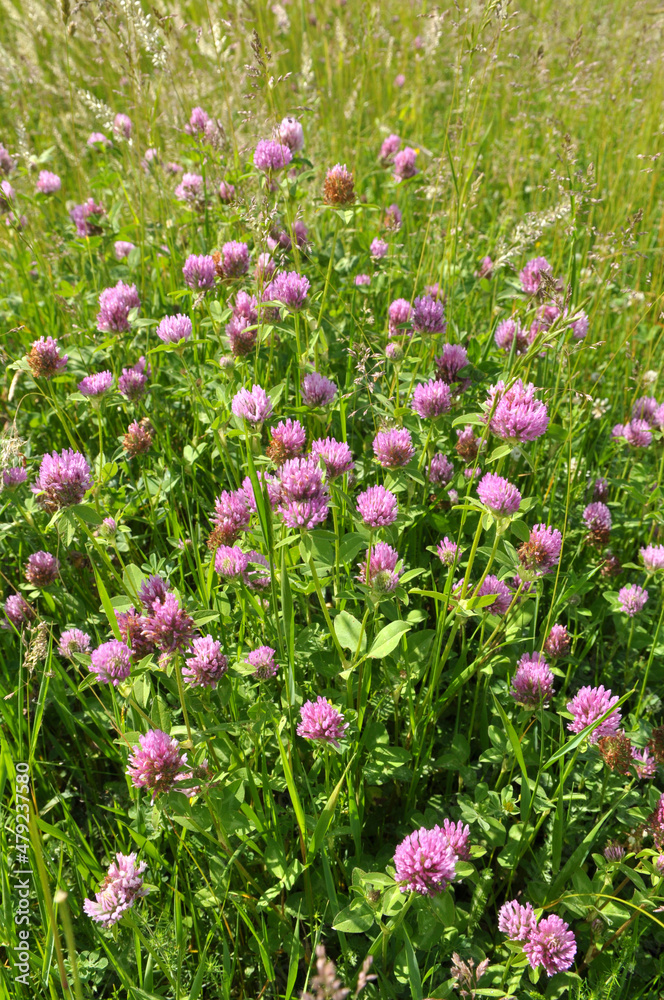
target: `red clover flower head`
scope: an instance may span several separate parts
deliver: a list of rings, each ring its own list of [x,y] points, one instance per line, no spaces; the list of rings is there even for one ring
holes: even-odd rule
[[[608,507],[603,502],[593,502],[586,507],[583,512],[583,519],[590,533],[592,540],[599,542],[607,542],[612,523],[611,513]]]
[[[386,241],[379,238],[374,238],[370,245],[370,254],[375,259],[383,259],[387,254],[389,249],[389,245]]]
[[[431,296],[426,295],[415,299],[413,307],[412,320],[414,329],[421,334],[428,334],[443,333],[447,325],[444,316],[444,304]]]
[[[153,442],[153,428],[148,418],[143,418],[140,422],[134,421],[129,425],[123,439],[123,448],[127,455],[132,458],[148,452]]]
[[[417,153],[412,147],[406,146],[404,149],[397,152],[394,158],[393,169],[394,179],[398,182],[414,177],[419,171],[416,165]]]
[[[88,634],[79,629],[75,628],[74,629],[66,630],[61,634],[58,646],[58,651],[61,656],[67,659],[71,659],[74,653],[88,653],[91,645],[91,639]]]
[[[225,204],[229,204],[233,202],[235,198],[235,186],[227,181],[222,180],[219,185],[218,193],[221,202]]]
[[[228,667],[227,657],[221,652],[221,644],[210,635],[193,638],[191,646],[191,655],[188,656],[182,669],[182,675],[187,684],[192,687],[214,688],[227,671]]]
[[[527,940],[536,927],[537,920],[531,903],[521,904],[516,900],[511,900],[501,906],[498,916],[498,929],[507,935],[510,940],[523,942]]]
[[[647,572],[652,573],[664,569],[664,545],[649,545],[639,550],[642,561]]]
[[[354,464],[350,447],[346,442],[339,442],[330,437],[323,439],[318,439],[312,442],[311,449],[311,456],[323,462],[327,479],[331,480],[353,470]]]
[[[616,841],[609,841],[602,852],[605,859],[610,862],[614,862],[622,860],[626,852],[624,846]]]
[[[106,214],[105,208],[101,205],[96,204],[91,197],[87,201],[79,205],[75,205],[70,211],[70,216],[75,225],[77,237],[87,237],[99,234],[102,230],[100,224],[102,216]]]
[[[307,701],[301,706],[300,711],[301,720],[297,727],[297,734],[309,740],[325,742],[339,748],[340,742],[344,737],[349,724],[344,721],[344,716],[329,702],[319,695],[316,701]]]
[[[637,585],[632,584],[627,586],[622,587],[618,593],[618,598],[621,611],[631,617],[633,617],[643,609],[648,599],[648,591]]]
[[[589,327],[589,318],[584,310],[581,310],[573,316],[567,321],[571,329],[573,338],[578,341],[585,339],[587,335]]]
[[[148,620],[145,616],[139,614],[132,605],[126,612],[116,612],[119,631],[122,640],[129,648],[134,662],[140,662],[144,657],[151,656],[156,650],[154,643],[145,636],[144,626]]]
[[[253,163],[256,168],[266,173],[270,173],[285,168],[292,160],[293,154],[288,145],[270,140],[262,140],[258,142],[254,152]]]
[[[312,499],[320,495],[324,488],[322,472],[317,461],[311,457],[298,457],[287,460],[280,468],[280,478],[282,498],[289,500],[303,500]]]
[[[91,655],[91,663],[89,667],[90,672],[95,673],[99,682],[112,685],[116,687],[129,676],[131,667],[131,651],[125,643],[114,639],[99,646]]]
[[[544,656],[536,652],[531,654],[525,653],[518,662],[516,672],[513,678],[510,693],[517,703],[530,711],[547,705],[553,694],[553,675]]]
[[[70,449],[65,449],[60,453],[54,452],[43,456],[38,476],[32,492],[38,495],[38,502],[47,512],[52,513],[63,508],[81,503],[86,492],[92,485],[90,469],[83,455]]]
[[[250,550],[247,554],[247,560],[248,564],[244,576],[244,582],[249,589],[256,590],[263,589],[270,586],[271,579],[269,562],[262,554],[254,550]]]
[[[5,614],[7,618],[17,629],[35,618],[35,612],[22,595],[17,593],[7,597],[4,607]]]
[[[458,860],[466,861],[470,860],[471,855],[470,846],[470,830],[469,826],[461,821],[455,823],[448,819],[444,819],[442,826],[442,832],[448,843],[456,855]]]
[[[498,324],[494,336],[495,342],[498,348],[509,354],[514,343],[514,351],[516,355],[521,355],[526,353],[531,342],[530,331],[520,325],[519,320],[510,318],[504,320]]]
[[[174,194],[177,199],[187,203],[193,205],[200,201],[204,196],[204,181],[202,176],[198,174],[189,172],[185,172],[182,176],[180,184],[176,186]]]
[[[411,332],[405,329],[405,324],[409,323],[412,317],[413,310],[411,304],[406,299],[400,298],[393,301],[388,308],[388,315],[389,323],[388,336],[392,338],[403,334],[412,335]]]
[[[304,500],[292,500],[284,499],[280,507],[285,524],[290,527],[305,530],[309,530],[324,522],[327,518],[329,511],[328,499],[327,494],[321,494],[312,498]]]
[[[290,149],[292,153],[300,152],[304,147],[304,134],[302,124],[295,118],[289,116],[283,118],[277,129],[277,137],[281,143],[285,145]]]
[[[231,408],[234,415],[252,424],[261,424],[271,416],[273,408],[271,399],[261,386],[254,384],[251,390],[242,387],[233,398]]]
[[[234,582],[243,579],[248,565],[248,558],[238,545],[232,546],[220,545],[215,555],[215,571],[225,579]]]
[[[226,242],[222,247],[222,268],[223,276],[227,278],[235,278],[240,277],[248,272],[249,268],[249,251],[246,243],[235,241]]]
[[[164,317],[159,324],[156,331],[158,337],[165,343],[179,343],[187,340],[191,337],[192,331],[192,320],[186,315],[177,314]]]
[[[612,437],[616,439],[623,438],[631,447],[646,447],[650,445],[652,441],[652,433],[650,425],[648,421],[643,419],[633,419],[625,425],[618,424],[613,427],[612,433]]]
[[[145,356],[141,356],[136,364],[129,368],[123,368],[122,373],[118,380],[118,388],[121,394],[127,399],[132,402],[139,400],[145,395],[148,377],[151,373],[151,367],[146,362]]]
[[[116,285],[105,289],[99,294],[99,304],[100,310],[97,316],[97,329],[103,332],[128,332],[130,328],[128,316],[131,310],[140,307],[140,301],[135,284],[128,285],[120,280]]]
[[[478,280],[483,278],[490,279],[493,273],[494,264],[490,256],[485,256],[480,262],[479,269],[475,272],[475,276]]]
[[[171,653],[188,649],[191,645],[191,641],[195,633],[195,622],[172,593],[167,593],[162,600],[156,599],[153,605],[151,614],[147,619],[143,627],[144,635],[163,653]]]
[[[555,914],[541,920],[537,925],[523,945],[524,951],[532,968],[536,970],[539,965],[543,965],[549,976],[568,970],[572,965],[577,949],[575,937],[568,924]]]
[[[553,659],[564,656],[568,653],[571,642],[567,629],[564,625],[554,624],[551,629],[544,644],[544,652]]]
[[[295,271],[277,273],[270,283],[264,290],[264,301],[278,301],[292,311],[299,311],[305,304],[310,286],[309,279]]]
[[[262,680],[266,680],[276,676],[279,666],[275,660],[276,651],[272,648],[263,644],[247,654],[246,658],[246,662],[255,668],[254,673],[255,677]]]
[[[323,199],[326,204],[333,205],[343,205],[353,203],[355,199],[353,174],[348,171],[346,166],[338,163],[327,171],[323,188]]]
[[[191,779],[191,774],[187,766],[187,754],[181,754],[177,740],[161,730],[154,729],[139,737],[140,748],[135,747],[129,757],[128,762],[127,773],[135,787],[151,789],[153,802],[158,793],[171,791],[176,783]],[[185,793],[186,789],[179,789]]]
[[[185,131],[190,135],[204,136],[207,128],[210,121],[210,117],[206,111],[197,105],[192,109],[189,121],[185,126]]]
[[[552,267],[544,257],[536,257],[527,262],[519,276],[523,291],[529,294],[533,295],[537,293],[542,282],[541,273],[552,274]]]
[[[41,337],[37,340],[32,342],[30,352],[27,356],[27,362],[34,377],[40,377],[51,378],[67,365],[68,355],[60,356],[57,340],[49,336],[48,338]]]
[[[15,162],[7,150],[4,145],[0,144],[0,172],[7,174],[11,173],[15,168]]]
[[[485,408],[491,431],[502,439],[515,443],[522,443],[534,440],[544,434],[548,426],[549,420],[546,404],[535,398],[535,386],[531,383],[526,385],[519,379],[507,390],[502,380],[490,388]]]
[[[117,113],[114,119],[113,128],[115,135],[122,138],[129,139],[131,135],[132,127],[132,121],[125,113]]]
[[[54,583],[58,576],[60,568],[60,563],[58,559],[51,554],[44,551],[39,551],[29,556],[26,565],[24,573],[28,582],[37,587],[44,587]]]
[[[573,716],[573,721],[566,726],[571,733],[579,733],[586,727],[594,723],[617,704],[619,696],[612,696],[612,691],[601,686],[596,687],[586,686],[582,687],[567,705],[567,709]],[[589,743],[594,744],[603,736],[613,736],[618,732],[621,719],[621,711],[617,708],[597,727],[591,733],[588,738]]]
[[[477,591],[477,596],[482,596],[495,595],[495,600],[490,604],[482,608],[482,611],[498,615],[502,615],[506,613],[512,603],[513,593],[511,589],[503,582],[498,579],[495,575],[489,574]]]
[[[77,387],[79,392],[86,396],[93,398],[99,397],[106,393],[111,387],[113,383],[113,376],[112,372],[105,370],[85,377],[79,382]]]
[[[112,146],[112,141],[106,137],[103,133],[97,132],[91,133],[86,142],[86,146],[93,147],[99,146],[103,147]]]
[[[188,287],[193,290],[198,289],[205,290],[213,288],[215,284],[216,269],[214,258],[208,255],[195,255],[193,254],[188,256],[182,270],[185,282]]]
[[[145,610],[150,611],[156,600],[162,601],[170,589],[170,583],[157,574],[153,574],[143,581],[138,593],[138,598]]]
[[[373,450],[377,461],[384,468],[393,469],[408,465],[415,453],[410,432],[404,428],[378,432],[373,441]]]
[[[51,194],[61,190],[61,180],[58,175],[49,171],[41,170],[38,179],[35,189],[37,193],[46,194]]]
[[[593,492],[592,497],[593,501],[599,501],[604,502],[608,498],[609,492],[608,481],[602,477],[598,477],[595,481],[593,487]]]
[[[461,344],[445,344],[441,355],[433,359],[436,367],[438,378],[450,385],[459,381],[461,389],[465,389],[470,381],[456,378],[458,374],[468,363],[468,357],[466,349]]]
[[[11,491],[16,489],[27,480],[27,470],[21,466],[14,466],[2,471],[2,483],[3,489]]]
[[[109,927],[119,921],[125,912],[134,906],[137,900],[147,895],[149,890],[143,887],[143,874],[147,866],[146,862],[137,863],[137,855],[133,853],[127,855],[117,852],[115,861],[109,867],[107,874],[101,883],[99,890],[95,895],[95,900],[85,899],[83,903],[84,913],[105,927]]]
[[[639,397],[632,406],[631,417],[634,420],[642,420],[647,422],[650,426],[654,425],[657,412],[659,408],[659,404],[656,397]]]
[[[394,157],[399,150],[401,145],[401,140],[399,136],[395,134],[390,134],[383,142],[381,146],[379,157],[383,165],[388,165],[393,161]]]
[[[461,557],[463,550],[446,536],[438,543],[437,550],[437,554],[442,564],[447,566],[451,565]]]
[[[371,281],[371,276],[366,274],[358,274],[354,280],[355,285],[359,287],[366,286],[370,285]]]
[[[280,465],[286,460],[297,457],[304,451],[306,440],[306,431],[299,421],[288,418],[286,421],[281,421],[276,427],[271,429],[271,442],[266,450],[266,454],[275,464]]]
[[[323,481],[322,472],[318,463],[314,458],[295,458],[286,461],[281,467],[280,472],[281,498],[280,509],[285,522],[290,527],[305,529],[310,529],[326,520],[328,512],[328,493]]]
[[[359,566],[359,573],[357,578],[359,582],[371,587],[379,594],[391,593],[396,589],[402,570],[396,569],[399,558],[398,552],[386,543],[380,542],[366,551],[365,559]]]
[[[260,284],[264,284],[270,281],[276,270],[276,264],[270,253],[262,253],[258,256],[254,274],[256,281]]]
[[[431,458],[428,469],[428,477],[430,482],[440,486],[445,486],[450,482],[454,474],[454,467],[445,454],[441,453],[436,453]]]
[[[396,848],[394,858],[396,873],[396,881],[401,884],[401,892],[414,891],[422,895],[434,896],[444,891],[455,878],[458,857],[445,832],[440,826],[436,825],[431,829],[421,828],[408,835]]]
[[[521,501],[521,495],[519,490],[505,478],[491,473],[486,473],[477,486],[477,492],[481,501],[496,518],[505,518],[516,514],[519,509]]]
[[[324,407],[330,404],[335,398],[337,391],[337,386],[335,382],[316,372],[314,372],[305,376],[302,382],[301,390],[303,403],[310,408]]]
[[[381,485],[377,485],[369,488],[357,496],[357,507],[364,524],[373,529],[388,526],[396,521],[398,510],[398,503],[394,494]]]
[[[654,756],[650,752],[649,748],[640,749],[632,746],[631,755],[637,775],[641,780],[649,780],[655,777],[657,769],[657,762]]]
[[[212,521],[214,528],[211,539],[212,547],[216,548],[219,545],[228,545],[233,543],[241,532],[246,530],[249,526],[252,508],[250,504],[244,484],[242,489],[235,491],[223,491],[215,500],[215,511]]]
[[[534,526],[530,531],[529,539],[518,548],[518,556],[523,578],[526,579],[530,576],[540,576],[552,571],[558,565],[562,544],[562,535],[560,531],[542,523]]]
[[[418,384],[415,388],[411,408],[416,413],[423,419],[434,419],[449,411],[451,404],[451,396],[449,387],[444,381],[433,379],[426,383]]]

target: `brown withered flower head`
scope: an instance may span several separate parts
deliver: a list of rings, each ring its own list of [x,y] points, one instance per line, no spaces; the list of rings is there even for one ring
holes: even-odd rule
[[[654,727],[652,731],[651,737],[647,745],[649,750],[651,751],[655,759],[658,764],[664,764],[664,726]]]
[[[632,743],[623,732],[619,732],[612,736],[605,736],[600,738],[597,745],[600,753],[610,770],[623,774],[628,774],[633,761],[632,756]]]
[[[123,446],[125,451],[130,458],[142,453],[146,453],[152,445],[154,429],[147,418],[143,418],[139,423],[135,421],[130,424],[123,438]]]
[[[325,203],[331,205],[343,205],[352,203],[355,199],[354,184],[353,176],[347,169],[345,165],[337,164],[328,170],[324,183],[323,194]]]

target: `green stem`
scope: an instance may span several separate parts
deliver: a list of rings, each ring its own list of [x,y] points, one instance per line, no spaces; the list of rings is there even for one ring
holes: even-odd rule
[[[342,669],[346,669],[348,665],[336,634],[333,625],[324,597],[315,566],[312,554],[309,559],[309,563],[315,588],[321,608],[333,642],[341,661]]]

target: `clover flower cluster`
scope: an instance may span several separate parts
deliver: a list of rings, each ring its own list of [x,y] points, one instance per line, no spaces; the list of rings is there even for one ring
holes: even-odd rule
[[[456,865],[459,860],[467,860],[470,856],[470,828],[461,822],[456,824],[446,819],[442,826],[436,825],[430,829],[423,827],[408,835],[397,847],[394,855],[395,877],[403,892],[414,891],[421,895],[434,896],[444,891],[456,877]]]
[[[103,290],[99,296],[99,312],[97,318],[97,328],[103,332],[128,332],[130,328],[128,316],[131,310],[140,308],[141,303],[135,285],[128,285],[120,281],[114,286]]]
[[[57,339],[50,337],[41,337],[37,340],[32,342],[31,349],[27,357],[27,362],[34,377],[51,378],[67,366],[68,356],[60,354]]]
[[[138,900],[148,894],[148,889],[144,887],[144,873],[147,867],[147,862],[137,862],[137,855],[133,853],[127,855],[117,852],[115,861],[109,866],[107,874],[101,883],[94,900],[85,899],[83,903],[84,912],[91,918],[105,927],[110,927],[122,918],[125,912],[133,907]]]
[[[521,943],[531,968],[536,969],[541,965],[549,976],[565,971],[571,967],[577,950],[576,939],[568,924],[555,914],[538,920],[530,903],[520,904],[516,899],[502,905],[498,917],[498,927],[510,940]]]
[[[344,716],[328,701],[319,695],[315,702],[310,700],[305,702],[300,709],[300,716],[301,720],[297,727],[297,735],[312,741],[330,744],[336,748],[340,748],[340,742],[344,737],[349,726],[344,720]]]
[[[484,407],[490,430],[497,436],[514,444],[532,441],[544,434],[548,426],[549,419],[546,405],[535,397],[535,386],[531,383],[525,384],[518,378],[508,389],[502,380],[490,388]]]
[[[329,494],[319,463],[311,456],[286,460],[279,470],[280,494],[279,510],[285,522],[289,527],[309,530],[324,522],[328,516]]]

